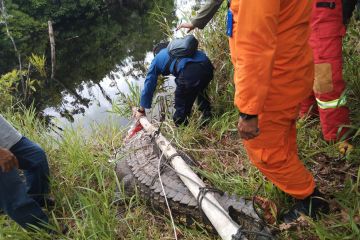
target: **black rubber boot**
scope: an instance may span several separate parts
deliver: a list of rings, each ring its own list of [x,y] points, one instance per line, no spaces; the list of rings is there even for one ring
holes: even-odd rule
[[[329,206],[328,202],[324,199],[324,195],[315,188],[313,194],[306,198],[297,202],[288,212],[283,215],[283,222],[288,223],[294,222],[295,221],[302,215],[310,216],[311,218],[316,219],[320,213],[327,214],[329,211]]]

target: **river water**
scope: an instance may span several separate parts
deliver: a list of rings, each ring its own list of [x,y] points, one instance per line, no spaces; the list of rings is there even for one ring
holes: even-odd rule
[[[75,38],[57,40],[57,51],[61,52],[63,48],[71,54],[60,55],[60,65],[57,69],[56,73],[60,82],[69,83],[66,87],[49,91],[57,95],[57,101],[50,101],[43,104],[44,108],[43,112],[47,115],[52,117],[52,122],[62,128],[67,127],[78,128],[80,127],[86,130],[91,129],[91,125],[104,123],[110,121],[120,126],[124,126],[129,123],[129,119],[122,117],[118,114],[111,112],[113,104],[119,97],[119,91],[126,94],[130,93],[127,81],[142,88],[144,83],[144,79],[146,74],[146,68],[150,63],[153,57],[151,50],[153,43],[166,38],[162,33],[154,19],[146,18],[141,21],[149,21],[150,28],[145,28],[142,31],[150,30],[147,32],[136,32],[129,38],[133,41],[131,50],[125,47],[125,56],[122,44],[127,43],[122,40],[109,42],[107,38],[99,37],[100,41],[104,40],[104,43],[100,43],[96,46],[103,46],[108,44],[115,49],[109,52],[105,50],[99,50],[94,47],[90,39],[78,37],[77,29],[72,29],[73,33],[71,36]],[[176,0],[168,11],[173,12],[175,17],[170,22],[172,30],[180,21],[186,21],[187,16],[196,1]],[[101,28],[105,27],[106,31],[111,30],[114,23],[122,25],[114,21],[108,21],[106,20],[101,22]],[[168,89],[174,89],[175,84],[173,78],[169,78],[166,83]],[[88,52],[79,53],[81,56],[73,56],[70,51],[76,50],[80,52],[83,49]],[[184,33],[173,31],[174,36],[180,36]],[[70,61],[63,65],[61,61]],[[89,34],[86,30],[84,34]],[[49,94],[49,98],[54,97]],[[80,32],[85,31],[81,28]],[[96,32],[98,30],[95,25]]]

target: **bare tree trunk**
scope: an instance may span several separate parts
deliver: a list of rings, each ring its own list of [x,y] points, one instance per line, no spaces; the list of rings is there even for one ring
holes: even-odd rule
[[[5,26],[6,31],[7,35],[11,41],[15,52],[17,54],[19,66],[19,72],[21,81],[21,85],[23,94],[25,97],[26,98],[25,82],[23,77],[22,68],[21,55],[17,48],[14,40],[12,36],[8,27],[7,20],[8,16],[6,12],[5,4],[3,0],[0,0],[0,11],[3,18],[3,23]]]
[[[52,21],[49,20],[48,22],[49,36],[51,48],[51,63],[52,67],[51,68],[51,80],[53,80],[55,76],[55,66],[56,62],[55,49],[55,42],[53,30]]]

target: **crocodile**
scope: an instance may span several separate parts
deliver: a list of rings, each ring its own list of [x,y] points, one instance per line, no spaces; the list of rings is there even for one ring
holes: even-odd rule
[[[164,191],[170,208],[175,221],[188,226],[202,224],[202,228],[214,232],[210,222],[199,208],[199,199],[194,197],[181,180],[176,172],[168,162],[155,142],[154,137],[142,131],[125,143],[121,151],[121,156],[117,160],[115,170],[120,183],[122,183],[125,194],[132,196],[137,191],[143,199],[155,210],[166,215],[168,210],[166,203]],[[259,216],[254,208],[252,199],[241,197],[218,191],[212,191],[215,197],[223,208],[228,214],[241,228],[241,237],[235,239],[254,239],[265,240],[272,239],[270,230]],[[191,156],[182,151],[177,151],[188,165],[195,167],[198,166]],[[161,174],[162,187],[158,174],[158,170],[159,160],[161,165],[160,175]],[[208,190],[213,190],[209,186]]]

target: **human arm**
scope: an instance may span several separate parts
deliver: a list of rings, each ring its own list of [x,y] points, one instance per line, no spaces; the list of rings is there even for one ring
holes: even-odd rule
[[[242,113],[253,115],[257,115],[262,111],[271,81],[275,54],[277,43],[277,37],[278,19],[280,8],[280,0],[269,0],[260,2],[256,1],[240,1],[236,22],[240,25],[235,33],[234,38],[236,51],[235,60],[235,75],[234,79],[235,87],[235,104]]]
[[[140,106],[140,107],[134,109],[133,112],[133,118],[138,119],[139,119],[144,116],[146,116],[146,113],[145,108]]]
[[[18,168],[19,166],[18,160],[16,158],[9,150],[0,147],[0,167],[3,173],[4,172],[8,172],[12,170],[14,168]]]
[[[178,26],[177,29],[186,28],[188,29],[188,32],[194,29],[195,28],[203,29],[207,24],[213,17],[220,7],[223,1],[224,0],[209,0],[199,11],[195,17],[191,19],[191,22],[187,23],[183,23]]]
[[[4,148],[9,149],[19,141],[22,137],[22,135],[5,119],[0,113],[0,147]]]
[[[235,59],[235,75],[234,79],[236,91],[235,92],[235,104],[241,113],[256,116],[250,119],[239,118],[238,127],[239,132],[242,138],[247,140],[255,137],[259,135],[257,114],[261,113],[266,99],[271,80],[276,47],[278,20],[280,9],[280,0],[269,0],[260,2],[256,1],[240,1],[237,15],[235,20],[241,27],[238,26],[232,41],[235,41],[236,54],[233,58]]]
[[[144,110],[150,108],[151,108],[152,100],[157,84],[157,79],[160,74],[160,70],[157,65],[158,59],[157,55],[151,63],[148,71],[146,77],[144,84],[144,87],[141,94],[140,101],[140,108]]]

